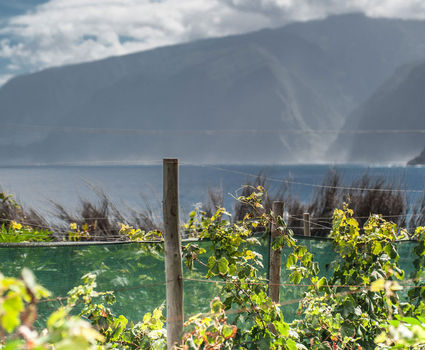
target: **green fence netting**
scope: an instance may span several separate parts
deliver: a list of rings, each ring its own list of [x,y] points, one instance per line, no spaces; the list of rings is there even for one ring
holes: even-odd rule
[[[144,314],[165,303],[165,281],[164,258],[161,243],[111,243],[98,245],[62,245],[0,246],[0,272],[7,276],[19,276],[23,266],[31,269],[36,276],[38,282],[52,292],[52,299],[65,296],[68,291],[80,283],[80,277],[89,272],[95,272],[98,276],[98,291],[114,291],[118,301],[112,308],[115,313],[124,315],[131,320],[141,320]],[[185,317],[209,310],[209,302],[215,296],[220,295],[221,285],[204,279],[205,271],[200,267],[191,271],[184,267]],[[330,240],[298,237],[298,244],[306,246],[314,255],[320,266],[321,276],[330,273],[327,267],[336,257]],[[293,319],[298,305],[297,301],[308,287],[290,285],[287,272],[283,267],[281,282],[281,301],[284,305],[282,309],[287,319]],[[399,242],[400,264],[408,276],[413,271],[412,256],[413,242]],[[41,321],[59,306],[59,301],[40,302]],[[266,278],[269,246],[265,240],[263,245],[254,247],[256,251],[263,255],[264,268],[260,273]],[[284,248],[282,256],[282,264],[284,268],[289,250]],[[200,244],[208,250],[209,242],[203,242]]]

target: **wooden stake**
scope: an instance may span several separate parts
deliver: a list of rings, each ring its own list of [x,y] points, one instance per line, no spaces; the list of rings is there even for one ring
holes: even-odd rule
[[[181,244],[181,238],[179,230],[178,171],[178,159],[163,159],[163,215],[165,232],[164,233],[165,262],[166,276],[166,293],[167,315],[167,348],[171,350],[175,343],[179,343],[183,332],[184,311],[183,310],[183,278],[182,267]]]
[[[272,248],[272,244],[275,238],[279,236],[282,233],[276,229],[278,226],[274,219],[272,224],[271,233],[270,255],[269,278],[269,295],[273,302],[279,303],[280,299],[280,290],[281,268],[281,249],[275,250]],[[280,201],[275,201],[272,206],[273,215],[275,219],[279,216],[283,216],[284,203]]]
[[[303,214],[304,230],[304,236],[308,236],[309,237],[311,236],[310,227],[310,215],[309,213],[305,213]]]

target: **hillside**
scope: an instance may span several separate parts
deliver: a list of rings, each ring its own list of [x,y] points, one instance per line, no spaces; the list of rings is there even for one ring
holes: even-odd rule
[[[404,162],[418,154],[425,144],[424,135],[419,131],[425,129],[425,62],[401,67],[376,93],[354,112],[348,118],[342,130],[366,130],[377,131],[378,133],[347,135],[342,135],[330,150],[346,148],[348,161],[358,162]]]
[[[408,161],[407,165],[425,165],[425,148],[419,155]]]
[[[15,78],[0,88],[0,159],[7,163],[95,160],[157,160],[165,156],[179,156],[185,161],[203,162],[309,162],[323,160],[326,147],[333,139],[309,133],[312,129],[338,129],[344,122],[345,116],[368,97],[399,65],[425,57],[424,35],[425,22],[366,18],[356,14],[331,17],[325,20],[293,24],[286,27],[224,38],[210,39],[87,63],[55,68]],[[297,130],[295,136],[289,130]]]

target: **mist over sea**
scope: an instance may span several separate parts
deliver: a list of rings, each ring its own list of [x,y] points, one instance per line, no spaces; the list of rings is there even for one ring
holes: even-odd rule
[[[53,208],[50,202],[54,201],[71,210],[78,206],[80,199],[96,200],[96,190],[105,192],[120,209],[131,208],[136,210],[144,208],[148,205],[161,216],[162,184],[162,165],[133,165],[113,166],[36,166],[0,167],[0,185],[3,191],[15,195],[17,201],[27,208],[32,207],[42,214],[49,216]],[[260,174],[266,177],[271,193],[287,185],[293,195],[304,201],[309,201],[322,183],[324,178],[329,171],[337,171],[343,179],[343,183],[347,185],[367,172],[372,177],[383,177],[389,181],[399,184],[406,190],[410,203],[422,198],[425,179],[425,168],[421,167],[383,166],[369,167],[357,165],[280,165],[276,166],[252,165],[180,165],[179,181],[180,201],[183,215],[188,213],[199,203],[207,201],[209,189],[222,191],[226,208],[231,210],[235,203],[235,199],[242,186],[253,180]]]

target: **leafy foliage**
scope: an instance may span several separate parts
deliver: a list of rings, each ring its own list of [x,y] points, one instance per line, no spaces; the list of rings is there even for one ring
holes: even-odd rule
[[[35,229],[29,226],[24,226],[21,224],[14,221],[11,221],[7,227],[4,223],[0,229],[0,243],[11,243],[34,242],[47,242],[51,241],[51,236],[52,232],[48,230],[42,229]]]
[[[423,295],[425,288],[420,282],[424,275],[422,268],[425,258],[424,229],[418,228],[416,233],[419,243],[415,250],[418,257],[414,262],[418,269],[414,280],[418,288],[411,289],[409,302],[400,298],[407,295],[398,281],[405,280],[404,272],[398,265],[399,256],[396,243],[408,237],[406,230],[399,230],[395,224],[387,221],[378,215],[371,215],[362,228],[353,217],[353,211],[345,206],[343,210],[334,210],[331,236],[333,240],[334,250],[340,257],[331,264],[329,277],[319,276],[319,270],[312,254],[304,247],[298,246],[283,220],[264,213],[262,202],[262,189],[258,188],[239,199],[252,209],[240,224],[232,224],[222,217],[225,212],[221,209],[211,218],[204,217],[202,212],[192,213],[189,227],[196,231],[200,238],[213,240],[212,251],[208,260],[203,260],[202,255],[207,253],[192,245],[186,248],[186,264],[191,267],[196,262],[208,266],[206,277],[223,280],[223,287],[220,294],[224,299],[223,304],[228,313],[236,315],[232,321],[237,330],[233,343],[235,348],[250,349],[272,348],[281,349],[371,349],[379,348],[392,349],[418,349],[424,346],[423,333],[424,321]],[[290,323],[284,321],[279,306],[271,302],[267,295],[267,287],[263,276],[258,275],[258,268],[261,264],[261,257],[251,252],[250,245],[258,243],[251,233],[259,225],[265,226],[275,219],[283,234],[272,245],[273,249],[280,249],[284,246],[293,249],[287,256],[286,268],[289,272],[290,281],[296,285],[303,283],[310,286],[299,303],[298,318]],[[253,216],[261,219],[252,220]]]
[[[196,350],[205,348],[214,349],[232,349],[234,345],[233,340],[236,334],[236,326],[228,324],[223,304],[217,296],[210,302],[210,313],[205,315],[200,314],[192,317],[185,323],[186,332],[182,338],[183,346],[177,346],[176,349],[183,350]]]
[[[311,279],[312,286],[301,304],[300,311],[306,316],[304,321],[295,321],[299,330],[312,349],[322,349],[335,347],[343,349],[374,349],[374,340],[382,331],[381,324],[400,312],[400,299],[396,292],[399,288],[398,283],[384,284],[404,279],[404,272],[399,267],[397,263],[399,257],[396,247],[396,241],[406,237],[405,232],[398,233],[395,224],[387,222],[378,216],[371,216],[363,228],[364,234],[360,233],[358,222],[352,217],[352,210],[345,208],[345,210],[335,210],[331,236],[334,241],[334,250],[338,253],[340,258],[333,264],[333,275],[328,279],[315,277]],[[386,289],[377,288],[381,283]]]
[[[32,349],[36,350],[55,349],[59,350],[72,349],[82,349],[84,350],[95,349],[98,341],[103,341],[103,337],[87,322],[75,316],[69,316],[70,309],[65,307],[59,309],[52,314],[47,321],[45,329],[40,333],[35,330],[33,326],[37,316],[37,304],[40,298],[46,298],[51,294],[42,287],[36,283],[33,274],[28,270],[24,268],[21,279],[5,277],[0,274],[0,349]]]
[[[321,273],[312,253],[305,247],[299,245],[283,219],[264,208],[264,189],[259,185],[246,195],[238,198],[249,209],[241,221],[233,222],[228,212],[220,208],[211,216],[200,210],[190,213],[189,220],[184,226],[186,235],[200,238],[198,244],[190,243],[182,249],[186,266],[193,271],[204,271],[203,277],[216,285],[218,297],[212,299],[209,312],[192,316],[186,321],[180,344],[175,345],[178,350],[225,349],[273,349],[290,350],[303,349],[322,350],[398,349],[425,349],[425,228],[417,227],[415,234],[417,244],[413,252],[415,270],[408,280],[412,288],[407,291],[405,272],[400,268],[397,242],[408,237],[407,232],[378,215],[371,215],[362,227],[347,206],[334,210],[330,235],[337,258],[329,267],[326,276]],[[110,308],[116,301],[113,292],[97,292],[96,273],[83,276],[83,284],[72,289],[66,299],[66,303],[49,317],[44,330],[40,333],[33,327],[38,299],[48,297],[48,292],[34,282],[32,274],[25,270],[21,279],[11,279],[0,276],[0,349],[72,349],[166,349],[165,319],[162,305],[145,315],[140,322],[134,322],[122,315],[115,316]],[[272,222],[281,233],[271,244],[272,249],[279,250],[284,248],[287,253],[284,267],[293,287],[308,286],[302,298],[292,301],[298,304],[298,315],[294,321],[286,320],[282,313],[287,303],[274,303],[268,295],[268,280],[263,268],[263,258],[256,249],[261,243],[261,237],[253,235],[259,227],[267,229]],[[144,231],[123,225],[121,231],[136,240],[144,239]],[[77,233],[80,227],[76,224],[69,228]],[[202,245],[202,241],[210,242],[207,249]],[[79,317],[70,315],[77,312]]]
[[[220,294],[223,299],[223,306],[233,314],[232,324],[236,330],[235,335],[232,339],[233,348],[244,349],[296,349],[297,343],[296,332],[292,332],[288,323],[286,323],[278,304],[272,302],[267,293],[268,280],[258,272],[263,267],[262,256],[254,251],[254,246],[260,244],[259,239],[252,236],[252,231],[259,226],[265,226],[269,220],[278,220],[283,223],[282,218],[275,218],[271,215],[262,213],[257,220],[253,220],[256,211],[263,212],[262,200],[263,196],[263,188],[259,187],[247,196],[237,198],[247,206],[251,206],[254,214],[247,214],[241,223],[232,223],[225,218],[231,215],[221,208],[211,217],[206,217],[204,212],[194,212],[190,214],[190,220],[186,228],[201,239],[211,241],[210,255],[207,259],[207,252],[191,244],[186,247],[186,265],[192,267],[195,262],[207,267],[206,278],[222,280],[223,286]],[[282,229],[282,237],[272,244],[277,248],[284,245],[295,246],[291,231]],[[294,268],[294,275],[300,272]],[[223,343],[221,348],[226,348],[227,344]]]

